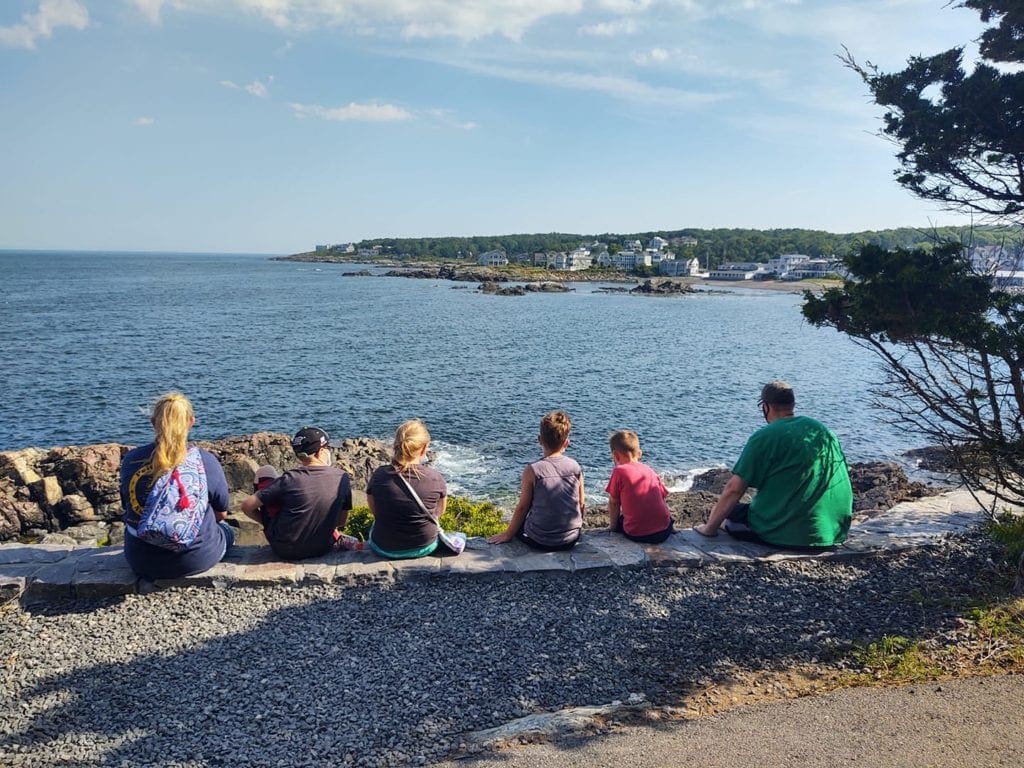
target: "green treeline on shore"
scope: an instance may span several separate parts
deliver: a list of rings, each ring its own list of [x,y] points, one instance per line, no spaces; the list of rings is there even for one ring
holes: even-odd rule
[[[371,249],[379,245],[381,257],[422,260],[468,260],[486,251],[501,249],[509,255],[545,251],[570,251],[581,245],[600,241],[616,251],[624,242],[640,240],[645,246],[651,238],[658,236],[670,241],[669,249],[680,258],[698,258],[703,266],[739,261],[764,262],[781,254],[798,253],[814,257],[845,256],[860,245],[873,244],[888,250],[896,247],[911,248],[953,240],[968,245],[1012,245],[1019,236],[1019,231],[1007,226],[978,225],[971,227],[940,227],[928,229],[903,228],[840,234],[804,229],[689,229],[653,231],[624,234],[607,233],[595,235],[560,233],[515,234],[491,236],[400,238],[378,238],[352,243],[358,249]]]

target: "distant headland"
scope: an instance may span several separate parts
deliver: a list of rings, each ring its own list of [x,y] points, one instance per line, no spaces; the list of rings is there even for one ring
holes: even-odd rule
[[[968,243],[975,249],[998,247],[1007,234],[1007,227],[984,225],[971,228],[941,227],[926,229],[907,228],[840,234],[804,229],[688,229],[628,234],[583,235],[556,233],[466,237],[384,238],[354,242],[318,245],[310,251],[277,258],[281,260],[324,263],[368,263],[395,268],[385,275],[493,283],[635,282],[647,279],[684,279],[737,282],[795,290],[819,287],[807,282],[835,281],[843,276],[842,258],[864,243],[876,244],[884,248],[928,246],[950,240]]]

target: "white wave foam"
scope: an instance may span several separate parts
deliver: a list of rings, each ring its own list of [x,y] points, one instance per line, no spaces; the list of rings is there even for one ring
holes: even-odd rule
[[[671,493],[677,493],[686,492],[691,490],[696,477],[711,470],[723,468],[723,465],[715,466],[700,467],[687,470],[661,472],[660,475],[667,490]]]
[[[513,493],[517,490],[514,473],[502,468],[501,463],[496,456],[487,454],[470,447],[434,440],[431,444],[432,465],[446,477],[449,488],[449,493],[493,500],[502,494],[496,490],[505,486]]]

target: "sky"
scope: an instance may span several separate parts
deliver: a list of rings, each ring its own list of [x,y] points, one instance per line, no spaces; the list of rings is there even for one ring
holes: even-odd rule
[[[964,221],[910,195],[893,181],[895,146],[877,135],[881,113],[862,81],[836,58],[844,49],[888,72],[902,68],[908,57],[965,45],[970,60],[982,27],[976,13],[938,0],[2,0],[0,18],[0,248],[158,250],[288,253],[367,238],[558,232],[590,234],[719,227],[820,229],[840,233],[901,226],[926,227]]]

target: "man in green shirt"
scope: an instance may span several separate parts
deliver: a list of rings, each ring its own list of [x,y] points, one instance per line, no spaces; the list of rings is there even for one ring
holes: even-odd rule
[[[733,469],[733,473],[705,523],[694,527],[703,536],[715,536],[723,522],[727,532],[736,537],[780,547],[797,548],[821,548],[834,546],[845,540],[852,518],[853,495],[845,458],[836,435],[824,425],[812,418],[794,415],[795,398],[792,388],[785,381],[775,380],[763,387],[759,403],[767,424],[750,437]],[[748,487],[756,487],[757,493],[749,504],[738,503]]]

